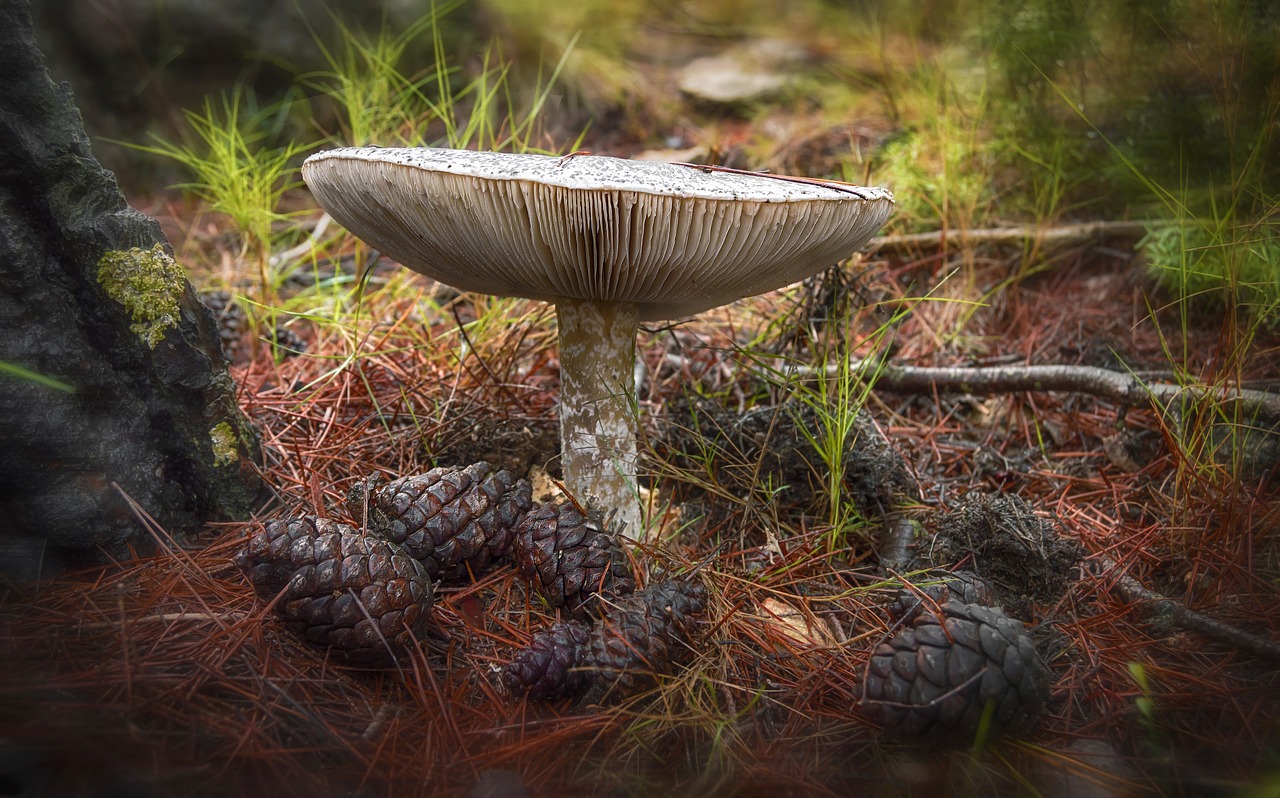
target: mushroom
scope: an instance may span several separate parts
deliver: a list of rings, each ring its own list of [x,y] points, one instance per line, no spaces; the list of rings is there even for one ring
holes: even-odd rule
[[[894,203],[889,191],[836,182],[578,154],[562,157],[439,149],[362,147],[331,150],[312,155],[302,166],[303,178],[322,207],[355,235],[405,266],[463,291],[553,301],[557,309],[561,373],[560,409],[563,476],[572,495],[600,509],[616,511],[625,535],[639,537],[640,510],[636,485],[636,409],[634,403],[634,347],[639,322],[687,316],[802,280],[859,248],[883,225]]]

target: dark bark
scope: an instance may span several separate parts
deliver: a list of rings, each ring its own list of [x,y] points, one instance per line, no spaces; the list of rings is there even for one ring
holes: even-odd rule
[[[262,490],[254,435],[238,409],[212,318],[170,259],[170,251],[157,222],[126,205],[113,176],[94,157],[69,87],[51,82],[36,42],[27,0],[0,0],[0,442],[0,571],[21,578],[150,547],[151,541],[121,494],[127,494],[172,535],[197,531],[206,521],[246,516]],[[99,277],[102,263],[121,265],[117,277],[128,278],[151,271],[159,286],[129,310],[121,301],[128,292]]]

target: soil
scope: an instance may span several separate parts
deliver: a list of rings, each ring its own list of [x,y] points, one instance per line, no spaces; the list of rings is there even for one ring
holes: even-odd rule
[[[430,447],[429,456],[442,465],[484,461],[500,470],[506,470],[518,476],[529,477],[532,469],[541,469],[557,479],[560,475],[558,456],[560,443],[558,421],[550,419],[507,418],[481,417],[451,429],[452,434],[443,434],[438,442]]]
[[[1039,516],[1027,501],[1016,494],[994,494],[974,492],[963,496],[956,507],[944,513],[935,514],[925,525],[930,531],[921,547],[920,556],[928,565],[942,567],[960,564],[981,578],[994,589],[998,603],[1011,616],[1030,622],[1035,621],[1037,609],[1055,606],[1079,577],[1077,567],[1085,554],[1080,544],[1063,538],[1055,521]]]

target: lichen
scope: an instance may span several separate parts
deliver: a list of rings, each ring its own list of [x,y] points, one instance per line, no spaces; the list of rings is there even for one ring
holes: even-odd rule
[[[98,262],[98,279],[110,297],[123,305],[132,319],[131,330],[140,337],[153,349],[163,338],[167,329],[176,326],[179,316],[179,300],[186,287],[185,272],[158,243],[149,251],[135,247],[128,250],[107,252]]]
[[[210,429],[210,437],[212,444],[215,466],[226,466],[236,463],[239,457],[237,437],[229,422],[223,421]]]

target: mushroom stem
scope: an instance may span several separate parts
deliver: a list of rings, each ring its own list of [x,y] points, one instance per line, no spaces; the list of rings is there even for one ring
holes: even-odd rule
[[[636,445],[637,421],[634,394],[634,352],[638,325],[637,308],[633,303],[593,301],[559,298],[556,303],[558,320],[561,370],[560,416],[561,424],[561,462],[566,486],[577,499],[604,512],[613,512],[624,536],[634,540],[640,538],[641,518],[636,479]]]

